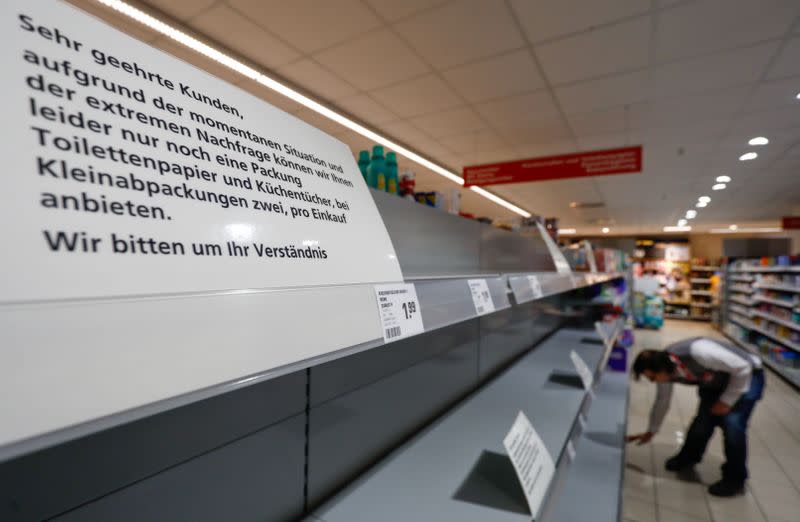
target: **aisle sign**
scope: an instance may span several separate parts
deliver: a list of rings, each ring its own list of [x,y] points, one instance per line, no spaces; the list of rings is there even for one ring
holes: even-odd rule
[[[423,332],[424,330],[419,302],[414,284],[399,283],[399,284],[374,285],[384,341],[388,343],[394,341]]]
[[[132,38],[65,3],[10,0],[0,3],[3,42],[0,85],[5,110],[0,151],[5,174],[0,177],[0,223],[4,223],[4,247],[0,249],[0,302],[354,284],[402,280],[402,274],[387,230],[347,145],[237,87]]]
[[[492,297],[485,279],[472,279],[467,281],[469,286],[475,308],[478,315],[483,315],[491,313],[495,311],[495,308]]]
[[[463,171],[464,187],[476,185],[480,186],[540,181],[557,179],[633,173],[642,172],[642,146],[628,147],[554,156],[534,158],[516,161],[472,166],[464,166]]]
[[[536,517],[555,473],[554,462],[542,440],[524,413],[520,410],[513,425],[503,441],[506,450],[511,460],[523,490],[532,515]]]
[[[537,276],[533,275],[528,275],[527,277],[534,299],[542,298],[543,294],[542,288],[539,280]]]
[[[585,390],[590,391],[593,381],[593,373],[583,359],[577,354],[575,350],[571,350],[570,357],[583,383]]]

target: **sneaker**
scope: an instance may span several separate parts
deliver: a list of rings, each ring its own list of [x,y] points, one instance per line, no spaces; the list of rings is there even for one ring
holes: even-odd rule
[[[694,463],[687,461],[679,455],[677,455],[668,459],[665,464],[665,468],[669,471],[677,472],[688,469],[694,466]]]
[[[744,484],[742,483],[721,480],[709,486],[708,490],[709,494],[719,497],[731,497],[744,493]]]

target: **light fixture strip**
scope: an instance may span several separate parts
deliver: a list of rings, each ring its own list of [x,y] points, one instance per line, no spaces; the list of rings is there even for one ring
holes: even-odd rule
[[[383,145],[412,161],[423,166],[457,184],[463,187],[464,183],[463,178],[439,165],[400,145],[340,114],[295,90],[254,69],[146,13],[120,0],[95,0],[200,53],[209,58],[269,88],[373,141]],[[498,196],[478,187],[470,187],[473,191],[487,199],[523,217],[531,217],[530,213]]]

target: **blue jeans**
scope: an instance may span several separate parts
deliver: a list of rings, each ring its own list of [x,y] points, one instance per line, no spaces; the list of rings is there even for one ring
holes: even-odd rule
[[[728,414],[724,416],[715,416],[711,414],[711,408],[719,399],[720,391],[699,390],[700,404],[697,413],[688,430],[684,444],[678,455],[679,459],[685,462],[695,464],[701,461],[716,426],[722,427],[724,438],[724,450],[726,461],[722,467],[722,477],[724,481],[742,485],[748,476],[746,464],[747,456],[747,428],[748,422],[757,401],[762,398],[765,384],[764,370],[755,370],[752,375],[749,390],[739,398]]]

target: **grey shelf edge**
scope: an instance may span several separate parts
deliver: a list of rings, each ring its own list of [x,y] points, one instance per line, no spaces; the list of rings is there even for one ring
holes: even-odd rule
[[[622,515],[622,493],[625,463],[625,435],[627,424],[629,378],[626,372],[615,372],[606,368],[595,391],[596,396],[586,422],[586,428],[574,442],[575,458],[570,462],[569,471],[556,499],[542,520],[548,522],[579,522],[587,520],[606,522],[621,520]]]
[[[766,357],[761,353],[752,345],[748,343],[745,343],[734,337],[726,333],[725,336],[736,344],[744,349],[749,351],[754,354],[760,356],[765,365],[798,391],[800,391],[800,371],[795,375],[785,370],[778,364]]]
[[[497,377],[479,389],[442,417],[384,459],[311,514],[309,519],[330,522],[379,519],[385,521],[399,520],[522,521],[532,520],[523,501],[514,511],[491,506],[491,502],[458,497],[479,474],[477,470],[484,456],[506,458],[502,440],[518,410],[524,411],[539,432],[556,464],[556,474],[540,513],[545,514],[558,494],[558,485],[564,481],[570,468],[566,449],[567,443],[581,437],[583,429],[579,418],[590,411],[595,393],[588,393],[583,388],[561,384],[551,378],[556,375],[577,377],[568,354],[574,348],[594,370],[595,380],[593,391],[597,390],[613,344],[584,344],[586,338],[604,340],[595,331],[562,329],[527,354]],[[620,325],[613,329],[614,339],[621,330]]]
[[[318,356],[242,377],[160,400],[18,441],[0,447],[0,462],[4,461],[173,409],[259,383],[311,367],[385,345],[383,338],[376,338],[365,342],[335,350]],[[508,274],[488,274],[462,275],[455,277],[440,276],[408,278],[405,282],[416,285],[426,331],[419,335],[480,317],[474,307],[467,281],[471,279],[486,279],[498,312],[514,306],[508,297]],[[542,279],[542,299],[574,289],[588,287],[617,279],[619,274],[588,275],[564,275],[553,272],[530,273]]]

